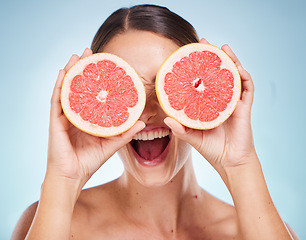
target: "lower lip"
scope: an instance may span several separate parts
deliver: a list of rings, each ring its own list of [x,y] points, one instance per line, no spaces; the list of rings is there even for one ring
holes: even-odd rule
[[[160,164],[165,161],[167,155],[169,151],[169,149],[171,138],[167,146],[163,152],[156,158],[151,160],[147,160],[143,158],[136,152],[132,146],[130,146],[133,152],[136,159],[140,165],[147,167],[154,167]]]

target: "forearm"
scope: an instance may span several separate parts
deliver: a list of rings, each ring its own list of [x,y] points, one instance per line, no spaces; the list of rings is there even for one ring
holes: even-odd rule
[[[275,239],[279,240],[284,239],[292,239],[292,238],[274,205],[268,190],[263,174],[261,166],[257,158],[253,160],[251,164],[228,168],[225,170],[226,174],[225,181],[232,196],[235,207],[237,212],[240,229],[243,239],[267,239],[271,240]]]
[[[69,179],[62,179],[47,175],[45,179],[44,183],[42,187],[41,195],[36,213],[29,231],[26,238],[27,240],[40,239],[70,239],[70,230],[72,217],[74,206],[80,191],[80,186],[73,181]]]

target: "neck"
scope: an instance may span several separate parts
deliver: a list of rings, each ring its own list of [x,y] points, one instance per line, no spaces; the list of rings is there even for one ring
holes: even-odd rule
[[[172,232],[176,230],[180,222],[180,218],[184,218],[185,205],[186,207],[188,204],[188,209],[191,209],[195,198],[199,195],[201,190],[196,181],[192,165],[191,159],[189,159],[173,179],[168,183],[162,186],[156,187],[147,187],[142,185],[127,172],[125,172],[118,180],[118,185],[121,189],[123,202],[121,206],[123,206],[123,211],[137,222],[141,223],[145,223],[145,225],[160,231]]]

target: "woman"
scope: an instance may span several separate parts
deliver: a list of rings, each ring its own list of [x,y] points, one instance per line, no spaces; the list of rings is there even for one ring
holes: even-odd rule
[[[77,129],[69,123],[62,111],[60,103],[60,94],[61,84],[65,73],[80,57],[73,55],[64,69],[60,70],[51,101],[48,159],[46,175],[42,187],[40,200],[27,209],[16,226],[12,239],[206,239],[297,239],[293,231],[289,231],[276,210],[268,191],[257,155],[254,147],[251,126],[251,107],[253,99],[254,86],[249,73],[245,71],[229,46],[225,45],[221,48],[230,56],[237,66],[242,80],[242,95],[236,109],[231,117],[219,127],[206,131],[188,129],[169,117],[162,111],[155,94],[154,83],[157,71],[164,60],[179,47],[192,42],[198,42],[198,38],[192,26],[182,18],[165,8],[151,5],[141,5],[126,9],[121,9],[112,14],[97,32],[92,44],[92,50],[86,49],[81,58],[96,52],[106,52],[115,54],[124,59],[135,69],[142,79],[146,89],[147,101],[145,108],[138,122],[129,130],[119,136],[107,138],[100,138],[89,135]],[[219,173],[233,197],[234,207],[217,199],[198,186],[192,166],[191,152],[193,146]],[[81,191],[82,188],[92,175],[99,168],[117,151],[124,164],[124,173],[118,179],[103,185]],[[145,141],[147,135],[158,132],[167,136],[149,141]],[[136,134],[140,140],[133,140]],[[199,42],[208,42],[203,39]]]

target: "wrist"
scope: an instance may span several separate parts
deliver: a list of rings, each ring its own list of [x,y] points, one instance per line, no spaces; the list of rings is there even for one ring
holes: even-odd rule
[[[228,167],[224,169],[224,179],[223,179],[226,184],[233,199],[234,204],[236,207],[245,205],[248,206],[254,200],[253,204],[266,203],[268,204],[272,201],[266,183],[262,169],[261,165],[258,159],[254,159],[242,165],[233,167]]]
[[[71,223],[75,204],[78,198],[80,191],[80,185],[70,179],[65,179],[48,173],[45,177],[41,190],[41,194],[37,209],[32,223],[27,235],[26,239],[69,239],[70,235]]]
[[[74,163],[72,164],[68,164],[66,167],[65,164],[57,163],[56,164],[48,162],[47,167],[46,175],[45,176],[45,180],[48,179],[53,180],[51,181],[56,181],[60,182],[64,184],[70,185],[74,184],[75,185],[81,185],[82,188],[88,180],[80,170],[78,165]]]
[[[232,186],[237,184],[238,187],[241,186],[242,181],[247,180],[245,179],[252,180],[254,176],[255,178],[259,177],[262,179],[264,179],[260,162],[255,151],[253,152],[248,154],[238,160],[236,160],[235,164],[229,164],[222,166],[218,172],[230,191],[231,191]]]
[[[76,179],[72,179],[67,177],[60,176],[53,174],[47,173],[44,180],[42,186],[41,193],[41,197],[40,201],[44,200],[48,202],[48,204],[52,204],[52,201],[58,208],[62,207],[67,210],[68,208],[72,211],[82,189],[83,185],[81,181]]]
[[[264,176],[261,165],[257,157],[254,156],[254,159],[250,159],[247,163],[237,166],[224,168],[224,180],[232,197],[236,212],[240,223],[240,227],[243,238],[247,236],[256,236],[256,239],[283,239],[284,236],[288,237],[289,235],[284,223],[279,215],[277,210],[275,207],[269,192]],[[261,231],[257,232],[259,228]]]

